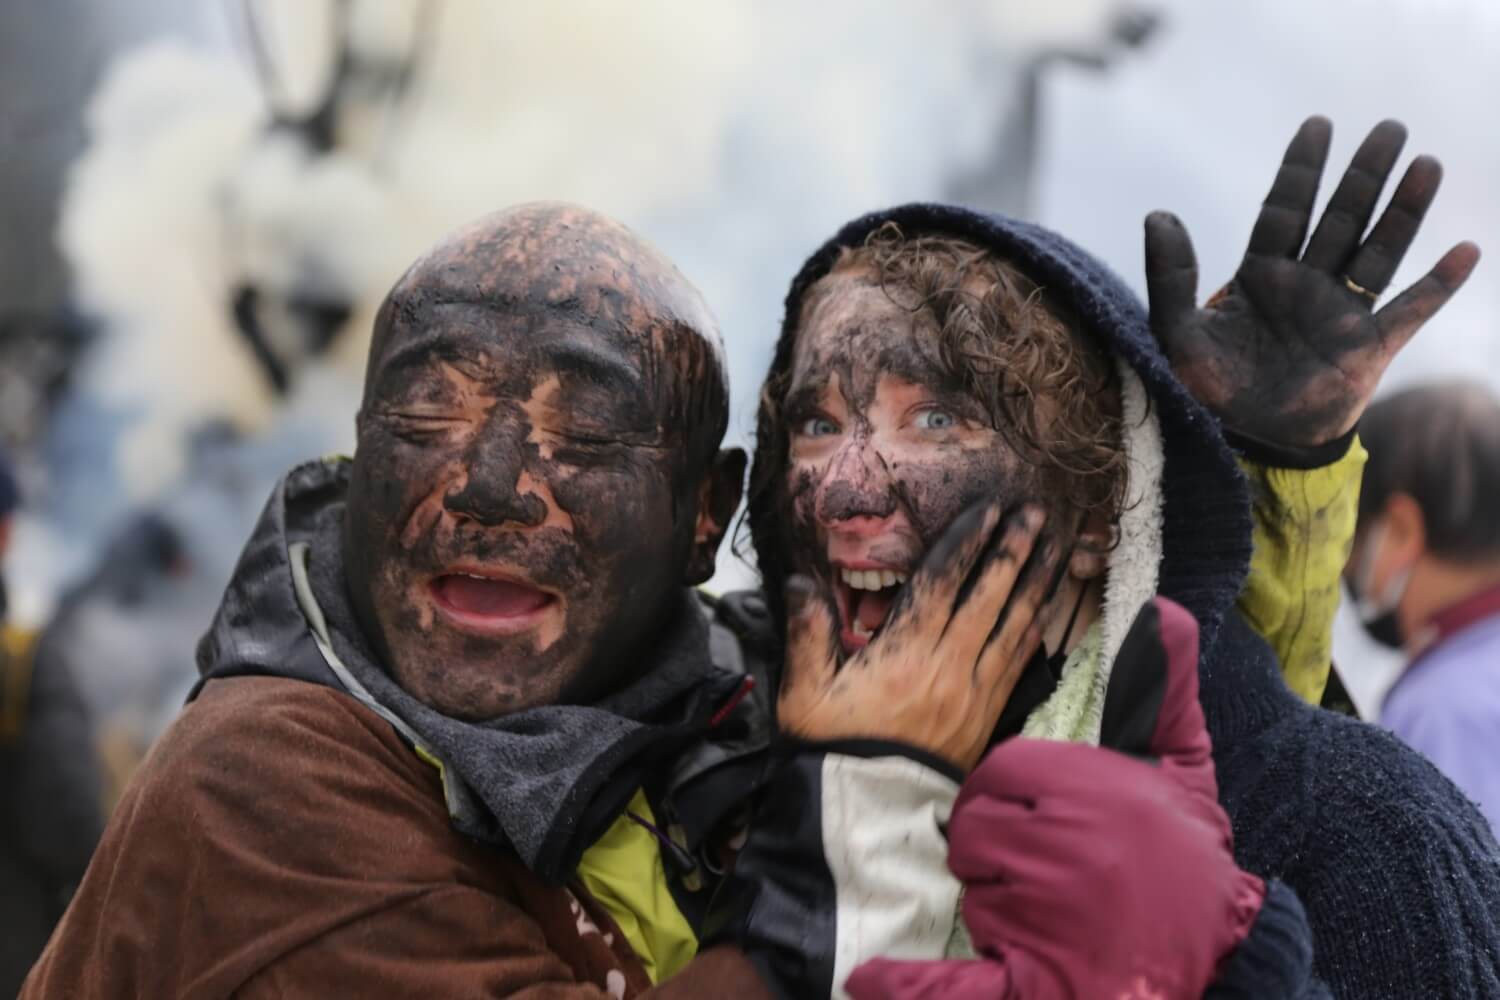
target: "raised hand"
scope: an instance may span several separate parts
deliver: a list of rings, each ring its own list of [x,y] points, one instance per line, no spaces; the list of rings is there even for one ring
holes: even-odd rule
[[[992,502],[965,510],[930,550],[900,596],[882,633],[840,667],[834,646],[834,614],[805,577],[788,583],[789,614],[785,673],[776,716],[783,732],[812,741],[859,738],[888,740],[929,752],[967,772],[978,762],[1021,670],[1041,642],[1037,617],[1064,557],[1059,545],[1049,541],[1031,558],[1044,516],[1034,508],[1002,520],[1000,508]]]
[[[1231,282],[1198,308],[1196,260],[1188,234],[1176,216],[1158,211],[1146,219],[1146,271],[1152,328],[1181,381],[1231,429],[1275,445],[1309,448],[1337,439],[1355,426],[1392,358],[1468,278],[1479,258],[1479,247],[1468,241],[1452,247],[1426,275],[1378,310],[1374,308],[1412,242],[1438,189],[1443,169],[1434,157],[1423,155],[1412,161],[1385,211],[1366,237],[1365,230],[1406,139],[1406,128],[1394,120],[1379,123],[1360,146],[1311,237],[1306,239],[1330,140],[1332,124],[1324,117],[1306,119],[1291,142],[1253,229],[1247,252]]]

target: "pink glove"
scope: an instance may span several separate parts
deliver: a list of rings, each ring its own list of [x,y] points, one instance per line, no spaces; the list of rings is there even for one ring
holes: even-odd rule
[[[980,959],[969,961],[870,961],[857,968],[844,987],[857,1000],[912,1000],[926,997],[1043,1000],[1164,1000],[1201,997],[1223,959],[1246,937],[1264,899],[1265,883],[1235,865],[1229,819],[1218,803],[1209,739],[1197,693],[1198,628],[1188,611],[1159,596],[1142,609],[1116,660],[1104,711],[1104,739],[1113,749],[1017,738],[996,747],[964,783],[949,825],[949,866],[965,887],[962,913]],[[1149,752],[1157,761],[1128,757]]]

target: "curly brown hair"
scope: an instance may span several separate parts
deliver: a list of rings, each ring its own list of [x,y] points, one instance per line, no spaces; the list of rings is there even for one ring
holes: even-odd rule
[[[828,273],[868,270],[891,301],[913,313],[926,313],[938,328],[939,362],[982,403],[994,427],[1015,451],[1038,468],[1044,490],[1083,517],[1101,516],[1112,525],[1122,512],[1127,482],[1117,375],[1104,353],[1077,333],[1083,325],[1030,278],[991,251],[967,240],[945,235],[906,236],[896,223],[888,222],[871,233],[860,246],[841,250]],[[791,366],[791,337],[828,289],[821,278],[806,288],[793,323],[789,321],[761,395],[747,518],[763,574],[774,592],[784,559],[782,536],[787,511],[781,509],[789,437],[783,407]]]

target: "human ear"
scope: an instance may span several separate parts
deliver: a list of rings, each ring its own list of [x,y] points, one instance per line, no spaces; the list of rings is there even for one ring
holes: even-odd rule
[[[685,573],[685,583],[691,587],[705,582],[714,574],[717,552],[743,494],[747,457],[743,449],[731,448],[719,451],[705,471],[699,490],[692,550]]]
[[[1412,567],[1426,550],[1425,521],[1420,506],[1414,498],[1407,494],[1397,492],[1387,500],[1384,515],[1385,532],[1379,556],[1385,565],[1375,569],[1382,578],[1393,569]]]

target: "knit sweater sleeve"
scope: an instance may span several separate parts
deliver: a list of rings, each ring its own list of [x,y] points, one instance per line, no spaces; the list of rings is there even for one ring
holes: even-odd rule
[[[1341,597],[1340,577],[1352,544],[1365,451],[1356,438],[1349,439],[1345,453],[1325,465],[1313,467],[1264,464],[1273,457],[1241,449],[1240,464],[1251,485],[1253,550],[1250,572],[1237,604],[1254,630],[1264,638],[1277,654],[1288,686],[1307,701],[1316,705],[1322,697],[1331,665],[1333,619]]]
[[[1311,833],[1282,877],[1296,889],[1313,930],[1315,970],[1335,996],[1367,999],[1430,996],[1467,1000],[1500,996],[1500,849],[1476,809],[1425,760],[1375,728],[1319,712],[1326,736],[1315,749],[1317,770],[1304,800],[1317,805],[1304,828]]]

